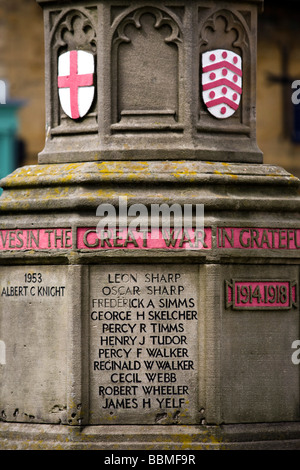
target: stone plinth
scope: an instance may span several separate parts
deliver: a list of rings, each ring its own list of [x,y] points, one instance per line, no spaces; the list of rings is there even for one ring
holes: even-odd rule
[[[1,391],[3,445],[23,448],[22,438],[46,450],[58,434],[61,448],[109,448],[116,438],[115,447],[120,449],[237,448],[292,448],[298,446],[299,394],[299,367],[292,362],[292,343],[298,339],[299,323],[298,299],[300,238],[298,180],[283,170],[273,166],[196,162],[105,162],[47,165],[21,168],[2,181],[4,192],[1,198],[1,261],[3,274],[1,284],[2,339],[6,348],[6,361],[2,366]],[[130,236],[119,233],[117,238],[97,238],[96,227],[99,220],[95,215],[97,207],[104,201],[117,207],[120,196],[127,197],[129,206],[138,201],[150,208],[153,203],[205,204],[204,237],[190,242],[180,234],[175,239],[167,231],[157,245],[133,232]],[[129,425],[121,440],[118,431],[120,423]],[[7,438],[10,425],[15,429],[15,439]],[[159,425],[163,425],[165,439],[157,442],[160,435]],[[120,362],[126,369],[118,370]]]
[[[105,0],[93,2],[41,1],[44,10],[45,26],[46,92],[46,120],[47,136],[45,148],[39,156],[39,163],[48,163],[117,160],[193,160],[262,162],[262,155],[256,144],[256,123],[255,108],[256,86],[256,44],[257,10],[262,4],[261,0],[218,2],[190,0],[183,2],[177,0],[172,3],[142,1],[116,4],[112,1]],[[202,57],[204,52],[219,49],[229,50],[241,58],[243,88],[240,105],[233,115],[225,119],[217,119],[209,113],[204,101],[201,76],[203,68]],[[91,53],[95,62],[95,71],[93,85],[95,94],[89,110],[83,119],[71,120],[62,109],[57,91],[58,57],[70,50],[81,50]],[[224,77],[219,69],[220,81],[226,80],[237,71],[235,67]]]
[[[200,1],[148,2],[76,2],[41,0],[45,21],[47,134],[39,165],[20,168],[1,181],[0,257],[0,432],[2,448],[162,450],[235,449],[300,449],[299,342],[299,261],[300,255],[299,180],[283,169],[263,163],[255,138],[255,78],[257,10],[261,1]],[[176,218],[182,211],[190,217],[188,227]],[[108,214],[117,225],[98,224]],[[154,226],[153,212],[164,214]],[[166,211],[175,215],[166,227]],[[203,225],[198,224],[200,209],[204,209]]]

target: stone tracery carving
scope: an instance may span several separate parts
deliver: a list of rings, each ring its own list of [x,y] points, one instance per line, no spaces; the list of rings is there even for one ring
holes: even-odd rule
[[[118,96],[114,106],[115,110],[112,122],[122,121],[127,122],[139,121],[142,125],[151,125],[151,120],[160,121],[162,125],[176,123],[178,112],[178,88],[179,48],[182,42],[181,31],[179,26],[169,14],[155,7],[142,7],[128,14],[117,24],[112,41],[112,74],[116,82],[114,95]],[[155,45],[149,56],[146,37],[150,37]],[[146,88],[148,92],[148,99],[145,93]]]
[[[67,16],[64,22],[61,23],[58,30],[58,35],[61,39],[60,44],[64,45],[64,42],[68,47],[68,49],[75,49],[78,47],[94,52],[96,48],[95,32],[92,28],[89,20],[81,14],[80,16],[75,11],[73,16]]]
[[[74,50],[82,50],[96,54],[97,50],[97,43],[96,30],[92,10],[78,7],[77,9],[66,10],[62,10],[54,16],[50,34],[52,50],[51,51],[51,65],[52,99],[54,104],[53,108],[52,123],[52,129],[62,124],[62,120],[65,116],[61,109],[59,104],[56,84],[57,80],[57,68],[58,56],[64,52]],[[65,130],[61,129],[62,132],[81,132],[77,122],[77,128],[71,129],[72,123],[68,122],[68,126]],[[94,106],[92,106],[90,114],[95,116],[96,107],[94,102]],[[89,125],[85,117],[85,122]]]
[[[155,17],[155,21],[154,28],[158,29],[165,25],[169,26],[171,30],[171,34],[164,39],[167,44],[172,42],[177,43],[182,42],[181,35],[179,27],[171,17],[161,10],[157,8],[140,8],[132,13],[132,14],[127,16],[119,25],[116,31],[115,36],[113,41],[115,45],[116,44],[122,42],[131,42],[130,38],[126,34],[125,30],[128,25],[132,24],[138,29],[142,29],[141,18],[144,14],[150,13]]]
[[[91,19],[86,12],[83,12],[81,8],[77,10],[71,10],[66,13],[60,19],[59,17],[52,30],[52,41],[56,42],[53,46],[57,49],[61,48],[67,48],[67,50],[76,49],[82,49],[93,52],[96,52],[96,32]]]
[[[210,48],[216,47],[215,46],[214,42],[217,41],[217,45],[226,48],[232,49],[237,48],[241,51],[247,47],[248,47],[248,39],[245,28],[232,12],[225,10],[220,10],[213,13],[209,18],[205,20],[200,32],[199,44],[201,49],[204,49],[206,45]]]
[[[233,12],[225,9],[221,9],[209,14],[206,18],[202,19],[205,12],[199,12],[200,19],[199,38],[199,49],[200,63],[201,65],[201,54],[207,51],[221,48],[233,51],[241,56],[243,64],[243,95],[241,105],[237,113],[231,118],[235,123],[246,124],[249,122],[249,114],[245,110],[249,106],[243,106],[249,99],[250,89],[251,85],[250,80],[250,73],[249,64],[251,63],[250,50],[250,37],[249,28],[244,18],[237,12]],[[200,98],[200,109],[199,114],[206,115],[205,106]],[[218,123],[218,129],[221,130],[222,126],[226,131],[227,122]],[[200,83],[199,96],[201,96],[201,78],[202,70],[200,65],[199,75],[200,75]],[[208,116],[207,119],[213,119]]]

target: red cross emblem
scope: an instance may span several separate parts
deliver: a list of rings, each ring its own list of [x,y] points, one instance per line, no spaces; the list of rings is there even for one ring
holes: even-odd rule
[[[203,100],[209,112],[216,117],[222,119],[227,118],[234,114],[239,107],[242,93],[242,60],[239,55],[231,51],[223,49],[217,49],[203,53],[202,58],[202,94]]]
[[[94,58],[92,54],[84,51],[79,51],[73,50],[60,55],[58,61],[58,89],[61,106],[66,114],[73,119],[77,119],[84,116],[89,110],[93,100],[94,96],[93,76],[94,72]]]

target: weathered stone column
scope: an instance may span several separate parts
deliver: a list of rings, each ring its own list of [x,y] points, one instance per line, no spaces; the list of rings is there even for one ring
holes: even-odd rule
[[[194,160],[234,162],[262,162],[262,156],[256,144],[255,131],[256,42],[257,10],[263,1],[221,2],[201,1],[174,2],[173,8],[163,2],[130,2],[121,6],[108,1],[65,3],[65,8],[57,7],[57,1],[42,1],[45,18],[47,134],[45,150],[40,154],[40,163],[70,163],[87,161],[146,160]],[[69,50],[80,50],[91,53],[95,61],[94,97],[85,117],[78,121],[69,120],[61,106],[57,89],[58,57]],[[222,74],[222,69],[218,69],[218,79],[230,80],[236,89],[243,88],[241,104],[236,112],[228,119],[229,112],[220,119],[215,119],[203,102],[201,74],[203,54],[214,49],[225,49],[230,52],[227,59],[215,58],[232,62],[227,77]],[[233,92],[225,98],[232,100]],[[239,57],[238,68],[234,62]],[[208,58],[209,66],[214,63]]]
[[[283,169],[264,164],[256,142],[255,101],[257,16],[262,0],[223,1],[197,0],[162,2],[138,0],[134,2],[38,0],[44,11],[45,33],[47,131],[45,147],[39,156],[39,165],[23,167],[2,180],[0,231],[1,269],[0,292],[0,438],[1,448],[128,449],[257,449],[300,448],[299,371],[297,350],[299,335],[299,256],[300,252],[299,181]],[[192,226],[164,226],[166,213],[194,214]],[[116,228],[99,229],[99,223],[107,213],[116,220]],[[153,229],[151,216],[159,209],[163,214],[160,226]],[[204,205],[204,227],[198,227],[198,214]]]

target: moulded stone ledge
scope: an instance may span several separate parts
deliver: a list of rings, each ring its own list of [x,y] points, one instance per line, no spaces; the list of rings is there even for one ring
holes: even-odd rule
[[[129,204],[139,203],[148,206],[153,203],[160,204],[204,204],[207,209],[215,211],[233,210],[244,211],[282,211],[294,212],[300,208],[300,197],[298,193],[300,180],[281,168],[271,165],[249,164],[233,164],[206,162],[167,161],[163,162],[98,162],[23,166],[0,181],[0,184],[4,191],[0,199],[0,211],[27,211],[62,210],[66,211],[94,209],[104,202],[117,206],[121,197],[126,197]]]
[[[45,186],[41,188],[26,188],[22,187],[10,188],[3,193],[0,200],[0,209],[2,213],[7,212],[24,211],[28,212],[52,210],[62,210],[70,212],[76,210],[95,210],[101,203],[107,203],[117,207],[119,203],[119,198],[127,198],[128,205],[137,204],[143,204],[148,207],[152,204],[204,204],[206,210],[217,211],[248,211],[271,212],[280,211],[284,213],[298,211],[300,207],[300,197],[290,192],[281,190],[277,187],[277,192],[269,194],[261,188],[256,192],[247,191],[239,186],[229,188],[225,186],[213,187],[196,187],[189,189],[182,187],[175,188],[161,187],[155,190],[147,188],[128,186],[115,188],[106,184],[100,187],[82,185],[69,185]]]
[[[135,426],[89,426],[85,427],[75,426],[22,424],[12,423],[0,423],[0,449],[5,450],[11,449],[24,450],[28,449],[43,450],[51,449],[56,450],[108,450],[112,452],[116,450],[183,450],[187,451],[196,450],[300,450],[300,423],[269,423],[247,424],[212,426],[207,425],[193,426]]]
[[[26,166],[19,168],[9,175],[1,180],[0,184],[2,188],[54,185],[74,185],[80,183],[88,184],[105,182],[120,183],[185,183],[189,184],[194,183],[228,184],[241,183],[255,185],[263,184],[272,185],[300,186],[300,180],[280,167],[272,165],[227,163],[221,162],[153,161],[149,162],[143,161],[135,161],[113,162],[107,161],[105,162],[87,162],[63,164],[50,164]]]

